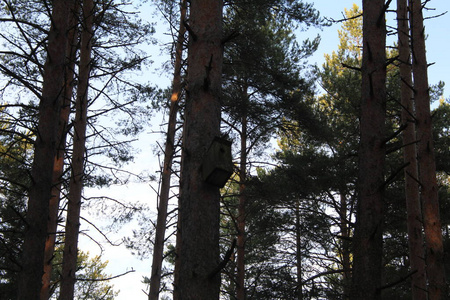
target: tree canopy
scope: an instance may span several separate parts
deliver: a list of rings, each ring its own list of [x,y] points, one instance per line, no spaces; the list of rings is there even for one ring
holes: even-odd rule
[[[123,244],[141,259],[153,258],[142,283],[148,299],[299,299],[418,299],[443,300],[448,296],[450,223],[450,101],[443,96],[444,83],[428,84],[423,10],[428,9],[429,1],[399,0],[395,9],[390,1],[365,0],[344,10],[342,21],[324,18],[312,2],[300,0],[223,0],[137,1],[105,0],[40,1],[5,0],[0,3],[0,169],[0,299],[116,299],[120,293],[111,284],[109,279],[126,280],[119,274],[108,275],[108,262],[81,249],[77,239],[90,239],[101,248]],[[325,29],[332,21],[340,24],[335,51],[325,54],[323,66],[312,66],[311,59],[323,38],[304,34],[312,28]],[[224,185],[213,182],[207,169],[229,178]],[[174,79],[169,87],[161,85],[163,76]],[[154,192],[139,195],[136,184]],[[167,45],[155,40],[164,34],[169,36]],[[158,50],[166,60],[159,64]],[[396,13],[395,27],[389,15]],[[226,147],[213,147],[220,140]],[[127,268],[121,260],[114,263]]]

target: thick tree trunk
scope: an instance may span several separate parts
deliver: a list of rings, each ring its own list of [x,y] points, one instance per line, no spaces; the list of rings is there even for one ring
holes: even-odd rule
[[[178,104],[181,92],[181,79],[182,59],[185,30],[183,23],[186,20],[187,0],[182,0],[180,10],[180,23],[175,52],[174,77],[173,79],[171,101],[169,111],[169,117],[167,133],[164,156],[164,162],[161,180],[161,188],[159,200],[158,212],[153,252],[152,267],[150,283],[149,300],[157,300],[159,296],[161,279],[161,274],[163,259],[163,255],[168,206],[170,190],[170,182],[172,171],[172,164],[175,147],[175,139],[177,115],[179,106]]]
[[[221,0],[191,0],[189,26],[190,39],[188,53],[187,97],[186,101],[180,188],[179,211],[178,246],[179,271],[175,289],[175,298],[182,300],[213,300],[219,298],[220,282],[220,272],[213,272],[219,263],[219,188],[204,182],[202,178],[202,163],[206,153],[214,138],[220,134],[220,117],[221,107],[220,103],[222,64],[222,12],[223,4]]]
[[[40,300],[49,300],[51,284],[51,276],[53,265],[54,251],[57,233],[59,206],[61,196],[62,176],[64,168],[64,156],[66,148],[67,125],[69,120],[70,110],[70,103],[73,93],[74,72],[77,38],[76,33],[77,17],[76,10],[77,5],[76,3],[70,16],[69,32],[68,37],[69,42],[67,47],[68,59],[66,71],[64,96],[60,114],[58,129],[57,141],[59,141],[57,148],[57,154],[54,161],[52,197],[49,202],[49,216],[47,230],[48,234],[45,246],[44,265],[44,274],[42,278],[42,286]]]
[[[77,90],[76,109],[74,124],[73,150],[71,168],[71,176],[69,184],[68,203],[65,232],[65,243],[64,247],[60,294],[59,300],[72,300],[74,296],[74,287],[76,279],[75,274],[77,266],[77,249],[78,241],[80,212],[83,186],[84,164],[85,159],[84,156],[86,145],[87,110],[88,102],[88,89],[91,64],[91,55],[93,32],[94,8],[93,0],[83,0],[83,7],[82,11],[83,19],[83,28],[81,36],[79,75],[79,81]]]
[[[430,300],[439,300],[448,299],[447,288],[445,277],[443,243],[439,211],[438,190],[436,175],[436,169],[434,153],[434,146],[432,134],[432,121],[430,111],[430,102],[425,45],[425,36],[421,1],[415,0],[410,0],[411,23],[412,66],[414,81],[414,94],[416,113],[417,127],[419,179],[421,190],[421,198],[425,238],[426,250],[426,262],[428,285],[428,296]]]
[[[382,244],[384,201],[383,197],[384,185],[385,147],[386,73],[386,55],[385,51],[386,31],[384,14],[385,14],[384,0],[363,0],[363,48],[362,71],[362,95],[360,125],[359,174],[358,190],[359,194],[354,241],[354,256],[351,299],[362,299],[366,300],[381,299],[382,257]]]
[[[237,223],[238,230],[237,239],[237,263],[236,296],[237,300],[244,300],[246,296],[245,289],[245,252],[246,230],[246,196],[245,194],[247,175],[246,169],[247,165],[247,123],[246,108],[247,104],[244,104],[244,110],[242,120],[240,138],[241,138],[240,161],[239,177],[240,177],[238,212]],[[248,103],[247,89],[243,92],[244,101]]]
[[[44,68],[43,87],[39,107],[39,118],[37,130],[37,136],[34,149],[34,158],[31,173],[33,183],[30,188],[26,220],[27,228],[25,233],[22,257],[22,268],[18,284],[18,299],[28,300],[39,299],[42,284],[45,244],[47,237],[47,225],[49,214],[49,200],[52,196],[51,192],[53,184],[53,173],[54,161],[57,151],[58,140],[57,132],[59,117],[64,90],[64,71],[66,64],[66,51],[68,42],[67,31],[68,33],[70,7],[73,7],[72,1],[53,0],[52,25],[48,35],[47,58]]]
[[[412,299],[417,300],[427,300],[427,295],[426,288],[425,253],[423,244],[422,223],[422,218],[418,179],[418,174],[416,154],[416,136],[412,85],[411,68],[410,64],[411,60],[409,42],[409,32],[407,6],[407,0],[397,0],[397,13],[400,69],[401,103],[403,108],[401,116],[402,125],[406,127],[403,132],[403,152],[404,162],[408,164],[404,169],[405,183],[405,191],[407,214],[407,224],[410,267],[413,273],[411,277],[411,283]]]

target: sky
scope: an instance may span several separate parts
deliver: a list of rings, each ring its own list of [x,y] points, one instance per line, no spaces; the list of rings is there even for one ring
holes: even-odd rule
[[[120,292],[118,300],[144,300],[148,297],[141,291],[146,288],[141,282],[143,276],[150,276],[151,264],[151,259],[140,260],[131,255],[130,251],[122,247],[107,247],[102,257],[109,262],[106,272],[112,275],[117,275],[133,269],[135,271],[127,275],[116,279],[111,282]],[[448,54],[450,47],[450,12],[443,16],[426,20],[427,46],[428,63],[434,63],[429,68],[429,84],[435,84],[441,81],[447,82],[449,86],[444,92],[445,99],[450,97],[450,61]],[[315,29],[307,32],[303,32],[298,37],[300,41],[307,37],[313,37],[320,33],[321,42],[317,51],[310,59],[311,63],[321,66],[324,61],[324,54],[336,50],[339,42],[337,30],[341,28],[339,23],[321,30]],[[159,117],[155,123],[155,127],[146,131],[142,136],[138,146],[142,148],[141,155],[137,157],[135,164],[129,167],[135,171],[146,169],[154,173],[157,169],[157,160],[151,151],[157,139],[161,139],[160,135],[152,133],[152,130],[159,130],[158,126],[161,122]],[[156,211],[155,194],[148,184],[130,184],[127,186],[111,187],[108,192],[116,197],[132,201],[138,200],[150,202]],[[361,1],[347,0],[315,0],[314,5],[322,16],[337,20],[342,19],[344,8],[349,8],[355,3],[361,7]],[[159,26],[156,35],[160,42],[152,51],[152,58],[155,62],[154,66],[158,67],[159,63],[166,61],[168,57],[161,55],[159,48],[163,42],[167,42],[164,26]],[[438,15],[450,10],[450,0],[431,0],[427,6],[437,10],[427,12],[427,16]],[[169,77],[157,72],[153,74],[145,74],[162,87],[166,87],[170,81]],[[99,254],[98,247],[84,238],[80,238],[80,246],[82,251],[88,251],[92,254]],[[123,227],[119,234],[129,233],[135,225],[131,224]],[[388,14],[388,25],[396,26],[393,13]],[[85,192],[91,195],[97,193],[104,193],[104,191],[89,190]],[[395,1],[390,5],[397,5]]]

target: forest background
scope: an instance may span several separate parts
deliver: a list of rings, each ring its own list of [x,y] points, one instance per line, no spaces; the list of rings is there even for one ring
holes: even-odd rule
[[[123,246],[107,247],[102,257],[110,262],[104,271],[110,274],[118,274],[131,269],[136,271],[113,281],[114,287],[120,290],[117,299],[144,299],[148,297],[141,291],[147,287],[142,282],[143,276],[148,276],[151,265],[151,258],[142,260],[134,256]],[[450,63],[447,52],[450,47],[450,39],[448,35],[448,25],[450,25],[450,13],[446,13],[438,18],[430,19],[425,22],[426,30],[428,37],[426,42],[427,48],[427,55],[429,63],[434,63],[429,68],[429,84],[436,84],[440,81],[450,83]],[[306,31],[296,33],[299,41],[319,35],[321,39],[318,49],[309,59],[309,63],[321,67],[325,60],[324,55],[336,51],[339,43],[338,32],[343,23],[337,22],[321,29],[311,28]],[[136,163],[129,166],[133,171],[141,168],[150,172],[159,171],[159,165],[153,156],[149,155],[149,151],[161,137],[156,133],[151,132],[159,130],[159,117],[156,116],[153,127],[141,135],[137,144],[141,151],[137,158]],[[154,67],[166,62],[169,58],[167,53],[160,53],[162,44],[170,42],[170,38],[167,34],[167,23],[163,22],[153,6],[148,6],[142,13],[144,18],[150,17],[157,23],[156,32],[157,44],[151,47],[152,58],[155,62]],[[131,183],[126,186],[110,187],[110,193],[124,200],[131,201],[138,199],[142,201],[149,201],[154,208],[156,196],[153,189],[146,184],[138,183]],[[324,17],[335,20],[340,20],[344,18],[344,9],[350,9],[354,3],[361,7],[361,3],[350,0],[333,1],[325,0],[316,0],[313,5],[320,13]],[[148,76],[162,88],[169,85],[172,75],[150,70],[142,76]],[[450,2],[445,0],[432,0],[429,6],[437,10],[424,12],[430,16],[437,15],[450,11]],[[129,234],[135,224],[128,224],[117,234],[121,236]],[[450,88],[444,88],[444,98],[448,99],[450,95]],[[89,193],[103,193],[103,191],[88,190]],[[392,43],[397,37],[393,36],[388,43]],[[388,21],[391,25],[395,24],[393,19]],[[85,244],[82,249],[91,248]],[[319,89],[317,93],[323,93]]]
[[[121,274],[130,270],[134,271],[112,281],[114,288],[120,290],[120,294],[116,299],[145,299],[148,297],[141,291],[147,287],[142,282],[143,276],[149,276],[151,265],[151,259],[145,259],[141,260],[131,254],[130,250],[123,245],[112,247],[105,243],[101,259],[110,261],[104,272],[113,275]],[[427,20],[425,24],[428,36],[427,43],[427,54],[429,63],[434,63],[429,69],[429,78],[430,84],[436,84],[440,81],[450,82],[450,60],[446,57],[450,44],[447,26],[450,22],[450,15],[446,14],[437,18]],[[136,74],[137,77],[144,78],[161,88],[169,87],[172,74],[165,72],[160,66],[169,60],[169,55],[161,49],[171,41],[166,24],[152,5],[148,3],[142,7],[141,15],[143,19],[156,23],[156,32],[155,36],[157,43],[145,49],[151,56],[154,63],[146,70]],[[159,170],[159,160],[154,151],[158,142],[162,145],[163,137],[160,126],[164,122],[161,113],[156,113],[151,116],[152,127],[145,130],[132,145],[140,151],[135,157],[134,162],[125,168],[135,173],[141,173],[156,174]],[[150,217],[156,218],[156,196],[155,192],[156,184],[137,182],[130,182],[126,185],[112,186],[107,189],[85,189],[86,197],[105,196],[111,195],[126,202],[140,202],[148,204],[153,210]],[[342,23],[334,23],[329,27],[325,27],[321,30],[312,28],[304,32],[297,32],[297,37],[299,41],[309,38],[314,38],[318,33],[321,37],[321,41],[317,51],[309,59],[309,64],[315,64],[320,68],[324,60],[324,54],[331,54],[333,50],[336,50],[339,43],[337,31]],[[314,2],[314,7],[320,12],[321,16],[336,20],[343,19],[343,8],[350,8],[355,1],[338,1],[318,0]],[[132,230],[139,226],[135,221],[120,227],[111,229],[110,236],[113,242],[120,242],[122,238],[131,234]],[[434,0],[429,3],[429,7],[437,8],[434,12],[429,10],[428,15],[438,15],[450,10],[450,3],[445,0]],[[80,240],[80,250],[89,251],[91,255],[100,254],[98,246],[91,243],[81,235]],[[94,233],[93,229],[88,226],[80,228],[82,231]],[[449,99],[449,92],[447,88],[444,92],[444,98]],[[396,37],[387,43],[392,44]],[[395,26],[391,18],[390,25]],[[356,2],[359,7],[362,3]],[[98,240],[103,239],[99,235]],[[321,93],[320,88],[317,93]]]
[[[115,247],[107,246],[101,258],[109,261],[108,265],[104,271],[109,274],[119,274],[131,269],[135,271],[111,282],[120,292],[117,299],[121,300],[132,299],[148,299],[142,290],[146,290],[146,285],[142,282],[142,278],[149,275],[151,264],[151,258],[142,260],[130,254],[129,250],[123,245]],[[450,26],[450,13],[447,13],[437,18],[429,19],[425,21],[427,37],[426,43],[427,49],[427,56],[429,63],[434,63],[429,68],[429,82],[433,85],[441,81],[450,84],[450,60],[447,53],[450,48],[450,39],[448,35],[448,26]],[[308,60],[310,64],[321,67],[325,60],[325,54],[330,54],[337,49],[339,42],[338,32],[343,24],[335,21],[331,26],[318,29],[313,27],[305,31],[296,31],[297,39],[301,41],[307,38],[311,39],[319,35],[321,39],[318,49]],[[159,164],[153,155],[149,153],[156,142],[162,140],[162,136],[158,134],[160,122],[160,116],[155,116],[152,128],[140,135],[139,140],[135,145],[141,150],[134,163],[127,167],[136,172],[145,170],[151,173],[159,171]],[[155,37],[158,41],[156,45],[152,45],[149,50],[155,63],[153,67],[166,63],[169,58],[168,54],[161,51],[161,47],[170,41],[170,36],[167,35],[167,25],[150,4],[141,12],[144,18],[150,17],[157,24]],[[152,207],[156,207],[156,195],[153,188],[147,184],[137,183],[131,183],[126,186],[111,186],[109,192],[119,198],[128,201],[148,201]],[[315,0],[314,7],[319,11],[321,16],[333,20],[343,20],[344,9],[350,9],[355,2],[359,7],[363,6],[359,1],[349,0],[332,1],[326,0]],[[149,70],[139,76],[149,76],[150,80],[162,88],[169,85],[171,78],[171,74]],[[423,12],[429,16],[439,15],[450,11],[450,2],[446,0],[432,0],[428,6],[436,10]],[[136,224],[127,224],[117,233],[119,238],[130,233]],[[446,100],[450,97],[450,88],[446,87],[443,95]],[[394,14],[390,13],[389,25],[395,26]],[[104,194],[104,191],[88,190],[87,193],[98,194]],[[93,249],[86,242],[82,244],[81,249]],[[392,45],[398,37],[392,36],[387,43]],[[319,88],[318,93],[323,93]]]
[[[145,299],[148,297],[142,292],[148,288],[142,281],[144,276],[149,276],[151,268],[151,258],[141,259],[132,255],[125,245],[115,246],[106,245],[101,258],[109,261],[104,273],[115,275],[131,270],[135,271],[110,282],[121,292],[116,298],[120,300],[131,299]],[[430,19],[425,23],[428,36],[427,43],[427,55],[430,63],[434,63],[429,69],[429,78],[430,84],[436,84],[440,81],[450,82],[450,61],[446,55],[447,49],[450,49],[450,38],[446,38],[448,33],[446,24],[450,24],[450,12],[435,19]],[[140,151],[134,162],[126,167],[136,173],[142,172],[155,173],[159,170],[159,162],[152,152],[157,142],[164,138],[159,133],[162,122],[161,116],[155,115],[152,120],[153,126],[139,136],[139,141],[134,144]],[[309,63],[320,67],[325,61],[324,55],[336,51],[339,43],[338,31],[343,23],[337,22],[321,29],[312,28],[302,32],[297,32],[297,37],[299,41],[320,35],[321,39],[318,49],[309,59]],[[157,44],[149,46],[147,51],[151,54],[154,61],[152,68],[159,68],[169,60],[170,55],[162,50],[163,46],[172,41],[168,33],[167,25],[153,5],[145,5],[141,13],[142,17],[156,23],[156,34]],[[110,186],[107,195],[112,195],[125,201],[139,201],[149,203],[150,207],[156,208],[156,196],[154,188],[144,183],[130,183],[125,186]],[[354,2],[361,7],[361,3],[350,0],[334,1],[318,0],[313,4],[323,17],[335,20],[342,20],[344,9],[350,9]],[[148,70],[138,76],[148,77],[150,81],[162,88],[169,86],[172,75],[158,70]],[[428,15],[438,15],[445,12],[450,11],[450,3],[445,0],[433,0],[430,6],[437,9],[433,11],[428,11]],[[100,254],[99,249],[88,240],[81,237],[80,249],[85,251],[89,249],[91,254]],[[130,235],[137,223],[125,224],[116,234],[118,242],[123,236]],[[105,195],[105,190],[87,189],[86,192],[93,196],[98,195]],[[446,88],[443,93],[446,99],[450,97],[450,89]]]

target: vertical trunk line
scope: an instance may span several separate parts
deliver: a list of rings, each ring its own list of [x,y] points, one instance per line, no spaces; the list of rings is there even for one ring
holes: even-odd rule
[[[403,108],[401,115],[401,122],[405,129],[403,132],[403,156],[404,162],[408,164],[404,170],[405,184],[405,193],[407,213],[407,225],[410,267],[412,272],[416,272],[411,277],[412,300],[427,300],[426,286],[425,255],[423,244],[422,223],[422,217],[419,191],[418,176],[416,142],[416,135],[414,115],[414,109],[412,85],[411,68],[410,64],[411,60],[409,41],[409,28],[408,23],[407,0],[397,0],[398,47],[400,64],[401,103]]]
[[[384,0],[363,0],[363,48],[362,71],[362,86],[360,124],[358,191],[359,195],[354,240],[354,260],[353,267],[351,299],[381,300],[383,241],[382,237],[384,224],[384,183],[385,148],[386,80],[386,29],[384,17],[379,15],[385,12]]]
[[[160,291],[164,244],[170,188],[170,182],[172,171],[173,156],[175,151],[175,139],[177,115],[179,107],[179,101],[181,93],[181,77],[182,61],[184,38],[186,29],[183,24],[186,18],[187,6],[187,0],[182,0],[180,8],[180,18],[179,29],[176,44],[175,57],[174,74],[172,86],[172,93],[170,101],[169,116],[167,133],[164,156],[163,168],[161,182],[161,189],[160,193],[154,246],[153,250],[152,267],[150,282],[150,289],[148,297],[149,300],[158,300]]]
[[[57,131],[64,87],[64,72],[66,64],[66,52],[68,41],[67,33],[69,29],[69,8],[73,6],[72,1],[54,0],[51,18],[52,25],[48,34],[47,57],[44,67],[43,84],[39,107],[39,117],[34,148],[34,157],[31,172],[32,185],[29,191],[28,207],[26,217],[27,227],[25,232],[22,256],[22,270],[19,275],[18,286],[18,299],[25,300],[32,300],[39,299],[42,286],[42,280],[44,265],[45,247],[49,214],[49,202],[53,185],[53,172],[57,147]]]
[[[245,300],[245,260],[246,220],[246,197],[245,193],[247,177],[247,171],[246,173],[247,163],[247,127],[248,125],[247,114],[248,96],[246,87],[243,94],[244,108],[244,113],[242,119],[240,154],[240,162],[239,175],[240,179],[239,186],[239,194],[238,215],[237,219],[238,223],[237,250],[237,300]]]
[[[430,300],[440,300],[447,299],[448,295],[448,289],[445,277],[443,244],[439,208],[438,190],[436,174],[436,170],[432,132],[432,122],[430,110],[430,101],[428,80],[424,30],[422,8],[421,1],[415,0],[410,0],[410,22],[412,43],[412,68],[414,80],[415,102],[417,124],[416,125],[418,145],[417,151],[419,174],[419,179],[421,186],[420,194],[421,198],[426,250],[426,271],[428,282],[428,296]]]
[[[340,222],[340,230],[342,237],[341,243],[342,251],[341,256],[342,254],[343,279],[343,284],[344,288],[343,289],[344,299],[348,299],[350,294],[351,280],[351,262],[350,255],[351,257],[349,238],[350,240],[349,223],[347,217],[347,200],[346,193],[341,190],[339,194],[340,196],[340,210],[339,214]]]
[[[223,53],[222,46],[222,16],[223,4],[222,0],[190,0],[189,24],[190,38],[189,42],[185,118],[183,133],[179,207],[179,227],[177,233],[177,256],[176,269],[177,279],[175,283],[174,298],[181,300],[203,300],[218,299],[220,291],[220,274],[209,275],[218,267],[220,260],[219,235],[220,205],[220,197],[219,188],[205,182],[202,175],[202,164],[208,149],[216,136],[220,136],[221,105],[220,101]],[[209,84],[205,89],[205,78]]]
[[[302,271],[302,261],[301,263],[302,255],[301,235],[302,233],[301,227],[300,212],[300,200],[297,200],[295,210],[295,218],[296,216],[295,225],[296,247],[296,252],[297,282],[297,300],[303,300],[303,292]]]
[[[53,186],[50,200],[49,201],[49,216],[47,228],[48,234],[45,246],[44,263],[44,274],[42,278],[42,287],[40,297],[41,300],[48,300],[51,286],[51,275],[53,267],[53,262],[55,246],[57,234],[59,206],[61,196],[62,176],[64,169],[64,156],[66,148],[67,126],[69,121],[70,109],[70,104],[73,93],[73,89],[75,58],[77,47],[77,37],[76,33],[77,29],[78,15],[77,11],[78,3],[73,3],[75,4],[71,11],[68,38],[69,42],[67,46],[68,59],[65,74],[65,83],[64,96],[59,119],[58,134],[59,139],[57,154],[55,157],[53,175]]]
[[[77,90],[76,110],[74,122],[74,136],[72,162],[71,165],[72,170],[69,185],[68,202],[64,250],[60,294],[59,300],[70,300],[74,298],[74,287],[76,280],[77,258],[78,238],[79,234],[81,202],[82,197],[86,140],[87,115],[88,105],[88,90],[91,65],[92,37],[93,38],[94,5],[93,0],[83,0],[83,5],[82,9],[83,21],[80,52],[79,79],[79,84]]]

